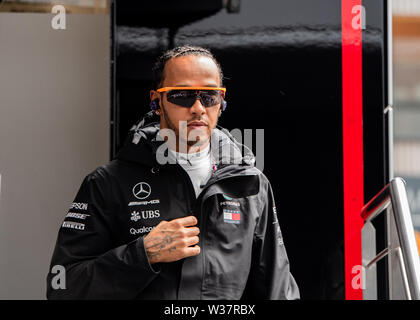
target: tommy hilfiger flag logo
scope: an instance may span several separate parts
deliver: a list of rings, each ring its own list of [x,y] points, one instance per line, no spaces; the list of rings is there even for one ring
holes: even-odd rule
[[[225,222],[227,223],[240,224],[241,217],[240,215],[240,211],[235,210],[223,209],[224,221]]]

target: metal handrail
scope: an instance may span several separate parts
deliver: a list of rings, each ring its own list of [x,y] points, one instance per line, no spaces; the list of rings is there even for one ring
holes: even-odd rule
[[[363,207],[361,215],[365,222],[369,222],[391,205],[399,240],[400,247],[394,248],[387,247],[366,264],[369,267],[377,262],[392,251],[395,250],[399,259],[400,267],[402,271],[403,282],[406,293],[407,299],[420,300],[420,263],[419,254],[417,246],[405,187],[405,181],[401,178],[394,178],[371,200]]]
[[[380,213],[389,206],[391,198],[390,195],[390,187],[391,183],[390,183],[384,187],[380,192],[365,205],[362,209],[361,215],[364,221],[369,221],[373,219]]]

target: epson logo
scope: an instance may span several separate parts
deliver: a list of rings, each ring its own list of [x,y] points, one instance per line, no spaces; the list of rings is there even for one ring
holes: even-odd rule
[[[73,202],[70,208],[70,209],[87,210],[88,206],[88,204],[86,203],[79,203]]]

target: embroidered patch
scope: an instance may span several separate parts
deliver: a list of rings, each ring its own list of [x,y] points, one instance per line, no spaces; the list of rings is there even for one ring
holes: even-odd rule
[[[227,223],[240,224],[241,218],[241,216],[240,211],[236,210],[223,209],[224,222]]]

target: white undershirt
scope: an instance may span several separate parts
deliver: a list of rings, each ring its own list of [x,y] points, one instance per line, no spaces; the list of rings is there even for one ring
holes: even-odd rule
[[[206,184],[210,177],[212,172],[210,150],[209,144],[207,147],[199,152],[186,154],[187,153],[179,153],[169,148],[168,151],[168,158],[176,159],[179,164],[188,174],[190,178],[194,188],[196,196],[197,198],[203,188],[199,186]]]

